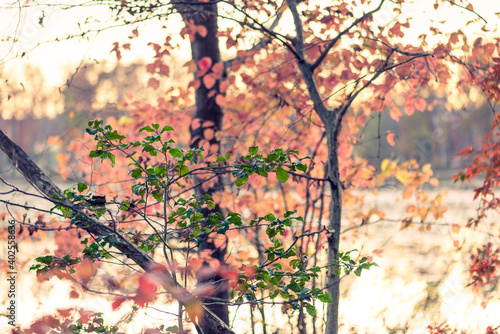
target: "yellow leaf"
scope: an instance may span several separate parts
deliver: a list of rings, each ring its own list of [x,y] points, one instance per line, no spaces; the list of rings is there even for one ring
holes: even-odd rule
[[[381,164],[381,171],[384,172],[386,171],[390,163],[390,160],[388,159],[384,159]]]

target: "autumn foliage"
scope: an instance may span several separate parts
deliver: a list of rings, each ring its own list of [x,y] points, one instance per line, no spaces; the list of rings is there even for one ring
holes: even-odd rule
[[[59,145],[58,174],[75,185],[64,191],[65,198],[51,198],[53,209],[37,212],[36,218],[14,212],[20,243],[32,238],[53,238],[57,246],[53,254],[38,256],[31,267],[41,283],[55,276],[72,283],[70,298],[77,299],[87,292],[108,294],[112,311],[178,303],[177,326],[145,329],[145,333],[184,332],[201,323],[212,297],[222,288],[230,297],[219,302],[234,309],[247,306],[250,313],[257,308],[264,318],[266,304],[278,305],[304,334],[308,325],[320,329],[324,318],[338,330],[338,286],[341,279],[352,273],[358,275],[376,265],[372,256],[380,256],[384,250],[346,250],[339,247],[341,233],[390,220],[385,212],[365,204],[365,194],[375,194],[388,183],[399,188],[403,215],[397,222],[400,230],[414,228],[423,234],[447,213],[442,194],[427,195],[426,190],[440,186],[430,164],[420,164],[418,160],[380,159],[381,141],[397,148],[399,138],[395,130],[381,128],[380,114],[387,113],[394,122],[417,113],[428,113],[443,103],[428,92],[438,91],[446,98],[443,107],[451,113],[464,94],[481,94],[494,113],[494,122],[482,148],[466,148],[460,154],[468,163],[453,179],[460,182],[484,177],[483,185],[474,190],[480,205],[477,217],[451,226],[452,231],[478,228],[490,213],[499,214],[500,201],[495,192],[500,183],[500,119],[494,108],[500,97],[500,45],[494,29],[481,27],[487,37],[471,40],[465,19],[459,31],[446,31],[433,22],[428,30],[408,39],[415,26],[410,17],[399,18],[407,1],[391,1],[394,17],[381,25],[378,12],[386,9],[384,1],[323,2],[290,0],[279,4],[274,1],[180,1],[161,5],[146,1],[124,1],[108,4],[115,20],[132,25],[126,43],[116,41],[110,48],[119,63],[124,52],[131,52],[142,33],[139,22],[179,12],[185,25],[174,34],[164,27],[162,41],[149,41],[152,57],[145,66],[145,85],[151,89],[154,99],[129,94],[115,103],[117,113],[89,121],[84,132],[49,139],[52,146]],[[24,332],[113,331],[100,315],[74,307],[36,321]],[[472,252],[469,268],[472,286],[479,287],[497,283],[500,249],[490,242]],[[357,152],[364,131],[370,122],[378,122],[376,164]],[[472,30],[483,20],[471,4],[437,0],[427,10],[438,11],[443,7],[473,15]],[[217,39],[221,54],[204,55],[196,48],[209,38]],[[192,59],[178,63],[174,56],[181,42],[192,47]],[[430,333],[456,333],[447,324],[427,327]],[[89,233],[88,225],[100,223],[108,231],[104,234]],[[171,64],[182,68],[182,79],[177,78]],[[116,253],[125,244],[134,254]],[[221,27],[206,23],[214,14]],[[495,334],[498,328],[490,327],[485,332]]]

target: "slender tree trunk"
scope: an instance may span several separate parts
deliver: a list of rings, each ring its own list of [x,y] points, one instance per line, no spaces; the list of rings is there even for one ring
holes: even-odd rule
[[[338,139],[332,129],[327,129],[328,165],[328,174],[330,181],[331,202],[330,203],[330,219],[329,226],[330,234],[328,238],[328,265],[337,260],[338,256],[340,240],[341,214],[342,200],[341,195],[342,189],[339,177],[338,144]],[[340,291],[339,286],[340,280],[336,275],[336,268],[332,266],[329,270],[326,283],[328,293],[331,295],[333,302],[327,305],[327,318],[325,330],[325,334],[338,334],[338,324]]]
[[[217,3],[189,2],[189,4],[177,5],[177,9],[181,14],[187,25],[204,26],[207,32],[206,36],[196,33],[191,43],[192,60],[197,64],[205,57],[211,58],[212,64],[221,62],[219,42],[217,35],[218,30],[217,19]],[[214,133],[222,129],[223,119],[223,110],[215,101],[215,95],[212,91],[219,92],[219,80],[209,90],[202,82],[195,92],[195,108],[193,119],[198,119],[202,126],[190,127],[191,141],[191,147],[197,148],[201,146],[201,140],[209,143],[204,149],[216,153],[220,153],[220,143],[214,134],[210,139],[205,137],[206,129],[212,129]],[[205,297],[204,301],[209,309],[219,318],[229,325],[229,312],[227,304],[229,300],[229,291],[225,279],[214,272],[208,275],[198,276],[198,284],[212,284],[215,292],[212,296]],[[216,259],[223,265],[225,261],[226,247],[217,248],[213,241],[207,240],[200,245],[200,251],[210,249],[212,258]],[[211,195],[223,188],[222,179],[219,179],[217,184],[206,191],[201,186],[196,189],[197,196],[202,196],[206,193]],[[207,273],[208,263],[204,263],[201,272]],[[208,328],[204,328],[202,323],[201,329],[202,333],[211,333]],[[212,211],[220,211],[220,207],[216,205]],[[209,215],[210,210],[205,210],[204,215]],[[197,79],[203,80],[203,76]]]

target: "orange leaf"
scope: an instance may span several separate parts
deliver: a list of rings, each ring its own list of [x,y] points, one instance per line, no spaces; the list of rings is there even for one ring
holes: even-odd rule
[[[453,105],[449,102],[445,102],[444,107],[445,105],[446,110],[450,112],[453,110]]]
[[[206,128],[203,132],[204,139],[211,141],[214,137],[215,132],[213,128]]]
[[[228,82],[226,81],[222,81],[220,84],[219,90],[221,93],[225,93],[227,90],[228,86]]]
[[[224,71],[224,67],[222,63],[218,62],[219,63],[214,64],[212,68],[212,71],[215,73],[220,74]]]
[[[242,64],[241,62],[236,60],[232,62],[231,67],[232,71],[234,72],[238,71]]]
[[[198,129],[201,125],[201,120],[198,118],[196,118],[192,120],[191,125],[191,129],[194,130]]]
[[[411,205],[407,207],[406,212],[410,214],[414,213],[414,211],[415,213],[417,209],[415,205]]]
[[[203,128],[211,127],[215,126],[215,123],[213,121],[207,120],[208,121],[204,121],[202,125]]]
[[[495,45],[493,43],[489,43],[485,45],[484,44],[483,48],[485,52],[488,56],[492,56],[493,52],[494,54],[495,49]]]
[[[390,117],[397,122],[399,122],[399,120],[402,115],[402,113],[400,109],[396,107],[395,107],[390,110]]]
[[[212,144],[211,146],[210,144],[209,153],[212,154],[217,154],[219,151],[219,145],[217,144]],[[224,246],[225,244],[225,238],[224,240]]]
[[[384,251],[383,249],[375,249],[377,250],[373,250],[372,253],[376,256],[381,257]]]
[[[429,181],[429,183],[435,187],[439,186],[439,180],[436,178],[431,178]]]
[[[415,107],[417,110],[421,112],[425,111],[427,103],[426,102],[423,98],[418,98],[415,102]]]
[[[226,100],[224,96],[220,94],[217,94],[215,100],[217,104],[221,107],[224,107],[226,102]]]
[[[203,83],[207,89],[210,89],[215,85],[216,81],[216,80],[213,74],[210,73],[210,74],[205,75],[203,78]]]
[[[390,144],[388,145],[395,146],[395,133],[391,133],[393,132],[389,133],[388,132],[386,139],[387,137],[387,142]]]
[[[189,318],[194,322],[196,321],[196,318],[200,318],[202,317],[204,312],[203,307],[201,303],[198,299],[193,296],[189,296],[187,300],[184,301],[184,305],[188,314]]]
[[[201,25],[200,25],[198,26],[197,27],[197,31],[200,36],[204,38],[205,36],[206,38],[207,32],[207,28],[205,26]]]
[[[415,106],[412,104],[405,104],[405,113],[409,116],[410,116],[414,113],[415,109]]]
[[[455,224],[454,223],[451,227],[452,232],[455,233],[459,233],[461,228],[460,225]]]
[[[76,269],[75,275],[78,280],[83,282],[85,283],[89,281],[94,275],[95,273],[95,269],[93,264],[91,260],[87,259],[85,259],[80,263]]]
[[[187,61],[183,66],[183,67],[187,67],[188,68],[188,72],[195,72],[196,68],[196,64],[195,61],[191,60],[189,61]]]
[[[200,80],[193,80],[189,83],[188,88],[191,87],[192,87],[196,90],[200,87],[201,83]]]

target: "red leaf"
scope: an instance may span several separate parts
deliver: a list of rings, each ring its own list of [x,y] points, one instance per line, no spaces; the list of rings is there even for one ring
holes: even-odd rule
[[[159,80],[158,80],[154,78],[150,78],[148,82],[148,87],[153,88],[155,90],[159,88]]]
[[[79,298],[79,293],[77,291],[73,290],[72,290],[69,295],[70,298],[74,299]]]
[[[159,73],[162,75],[167,76],[168,76],[169,72],[169,67],[167,65],[163,64],[160,67]]]
[[[118,309],[122,304],[123,302],[127,300],[127,298],[123,297],[116,297],[113,302],[112,305],[112,310],[114,311]]]
[[[116,52],[116,56],[118,61],[120,61],[121,57],[121,51],[119,49],[119,44],[120,43],[117,42],[113,43],[113,47],[111,51],[110,52],[110,53],[115,52]]]
[[[72,308],[68,308],[66,309],[57,309],[57,312],[62,316],[60,317],[65,317],[65,318],[70,316],[70,315],[73,310]]]
[[[137,28],[133,30],[132,31],[132,35],[128,37],[130,38],[128,39],[131,39],[135,37],[138,37],[139,33],[138,34],[138,30]]]
[[[80,310],[79,313],[80,313],[80,317],[79,321],[83,324],[85,324],[89,322],[90,318],[94,313],[93,311],[85,310]]]
[[[203,57],[198,63],[199,69],[206,72],[212,65],[212,59],[209,57]]]
[[[156,296],[157,287],[156,283],[152,280],[150,276],[146,275],[139,277],[139,287],[137,293],[141,298],[142,299],[146,301],[153,301]]]

